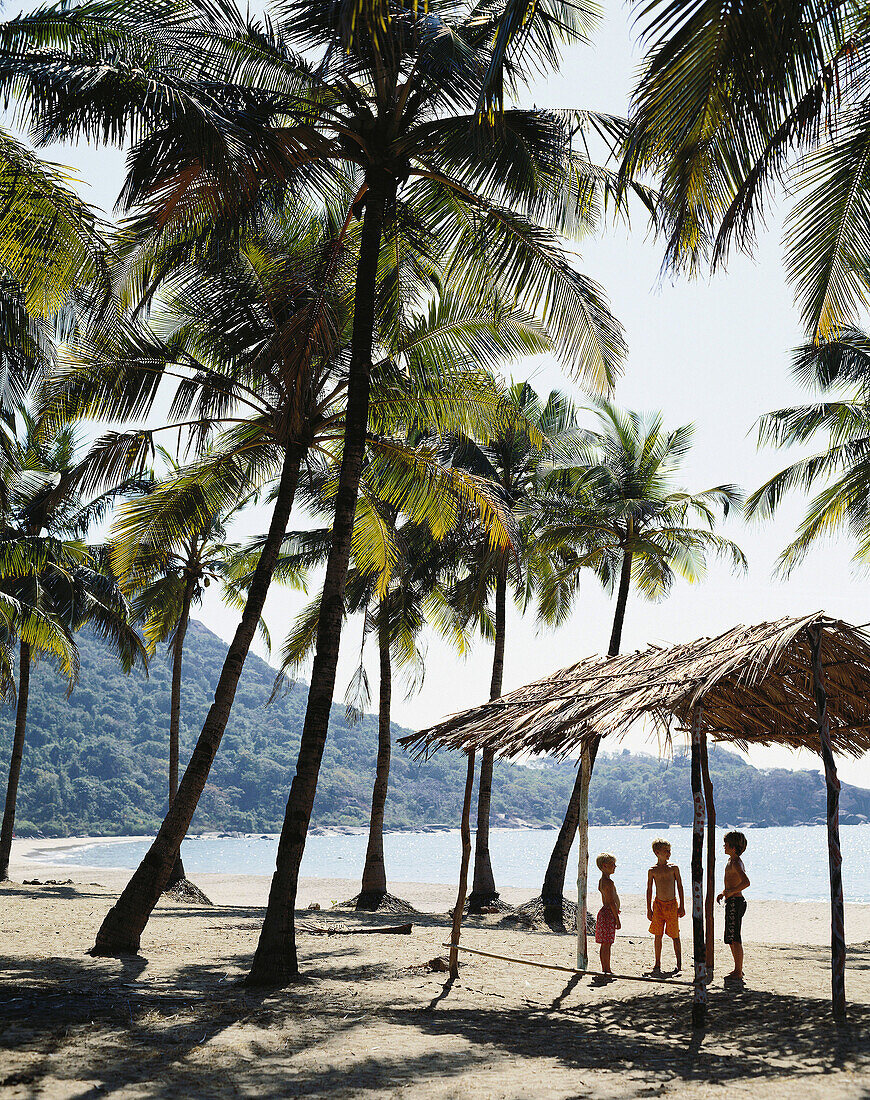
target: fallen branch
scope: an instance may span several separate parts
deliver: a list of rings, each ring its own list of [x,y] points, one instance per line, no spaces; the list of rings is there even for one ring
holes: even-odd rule
[[[598,971],[582,970],[576,968],[538,962],[531,960],[506,956],[483,951],[459,945],[459,950],[485,957],[539,968],[595,977],[661,984],[669,984],[692,987],[693,983],[677,979],[643,975],[638,976],[619,974],[612,974],[604,975]],[[442,946],[449,947],[449,943],[443,943]]]
[[[328,928],[310,925],[298,925],[298,931],[302,933],[326,935],[353,935],[376,934],[396,934],[400,935],[411,934],[413,927],[411,923],[401,924],[401,925],[359,928],[344,926],[336,926]]]

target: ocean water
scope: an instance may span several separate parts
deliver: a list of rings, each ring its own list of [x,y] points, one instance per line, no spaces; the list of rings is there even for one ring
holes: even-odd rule
[[[744,829],[749,843],[744,860],[752,885],[749,893],[757,899],[824,900],[829,897],[826,829],[822,826]],[[460,842],[458,830],[433,833],[388,833],[384,839],[388,878],[395,882],[456,883],[459,874]],[[187,838],[181,850],[188,873],[272,874],[278,838],[249,836],[238,838]],[[532,896],[539,888],[556,834],[554,830],[491,829],[491,857],[498,885],[527,888]],[[654,862],[650,846],[658,832],[638,827],[594,826],[590,828],[590,877],[595,873],[594,856],[605,850],[617,857],[616,884],[624,894],[645,892],[647,868]],[[361,872],[366,846],[366,835],[321,835],[308,838],[301,870],[303,877],[355,879]],[[134,870],[148,846],[145,841],[122,840],[47,851],[35,857],[49,863]],[[870,825],[841,826],[844,892],[847,901],[870,902]],[[663,833],[672,845],[672,858],[680,866],[685,883],[689,878],[692,829],[672,827]],[[571,894],[576,880],[576,843],[566,881],[566,893]],[[717,860],[717,878],[724,864],[724,853]],[[717,830],[719,851],[724,830]]]

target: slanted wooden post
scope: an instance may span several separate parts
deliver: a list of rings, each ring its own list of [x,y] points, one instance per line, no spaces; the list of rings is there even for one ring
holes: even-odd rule
[[[586,920],[587,914],[588,870],[588,807],[591,772],[591,760],[588,746],[584,746],[580,759],[581,779],[579,820],[578,827],[578,872],[577,887],[578,891],[577,912],[577,970],[588,970],[588,954]]]
[[[453,914],[451,936],[451,946],[449,958],[449,974],[451,978],[457,978],[459,973],[458,948],[467,889],[468,871],[471,853],[471,841],[470,822],[471,800],[474,777],[475,750],[470,748],[467,752],[468,760],[461,823],[461,835],[462,851],[459,882],[456,905]]]
[[[827,823],[831,909],[832,978],[832,1013],[838,1023],[846,1020],[845,982],[844,978],[846,951],[844,927],[844,904],[842,882],[842,860],[839,836],[839,798],[840,786],[830,740],[829,721],[821,649],[822,629],[820,625],[813,625],[808,628],[812,651],[813,686],[817,712],[821,755],[824,763],[827,795]]]
[[[705,926],[707,983],[711,982],[714,974],[714,958],[715,954],[714,943],[714,920],[716,887],[715,878],[716,848],[716,814],[713,787],[709,769],[708,750],[706,734],[702,728],[701,733],[701,768],[707,819],[707,855],[705,909]]]
[[[692,717],[691,744],[691,782],[694,808],[692,858],[691,864],[694,974],[693,991],[692,1028],[705,1027],[707,1003],[706,950],[704,931],[703,887],[702,882],[705,809],[701,781],[701,755],[703,734],[701,729],[702,705],[700,701],[694,705]]]

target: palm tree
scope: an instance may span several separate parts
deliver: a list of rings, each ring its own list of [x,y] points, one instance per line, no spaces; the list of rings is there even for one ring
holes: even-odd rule
[[[273,203],[290,184],[325,191],[351,180],[355,193],[345,223],[363,215],[356,262],[342,460],[311,689],[279,861],[251,981],[280,982],[297,973],[292,904],[325,738],[334,684],[355,504],[366,436],[372,354],[377,341],[378,269],[389,248],[412,238],[421,257],[441,257],[451,286],[465,295],[484,287],[539,314],[551,332],[565,337],[570,366],[603,384],[610,382],[622,352],[622,336],[594,283],[575,272],[556,234],[584,229],[610,179],[572,146],[579,130],[592,127],[611,137],[620,123],[600,116],[517,110],[502,112],[497,120],[475,109],[506,12],[500,7],[391,1],[392,18],[384,25],[365,12],[349,34],[352,0],[327,5],[311,0],[291,0],[272,24],[243,19],[233,5],[190,2],[174,11],[171,23],[131,2],[87,5],[69,12],[63,6],[5,25],[6,53],[0,80],[23,97],[44,134],[120,139],[131,132],[135,139],[123,198],[143,211],[139,221],[161,231],[168,223],[239,218],[266,198]],[[158,840],[100,932],[100,951],[134,948],[183,837],[192,800],[176,798]],[[582,38],[590,19],[585,7],[570,5],[555,22],[547,13],[528,19],[520,44],[509,55],[511,81],[518,88],[538,63],[547,63],[561,40]],[[228,715],[232,692],[224,692],[207,727],[202,757],[194,753],[189,791],[200,790]],[[388,288],[394,302],[424,287],[427,262],[408,264]],[[262,557],[265,574],[271,566],[271,553]]]
[[[108,344],[79,341],[79,359],[65,360],[50,390],[54,408],[99,416],[146,417],[163,378],[178,379],[171,423],[104,439],[104,473],[149,452],[158,431],[187,431],[197,441],[205,428],[223,427],[211,454],[174,481],[153,490],[149,540],[157,546],[182,538],[193,518],[207,524],[214,512],[232,507],[243,494],[273,477],[285,447],[291,444],[302,473],[311,455],[334,454],[341,440],[347,380],[346,226],[326,211],[318,218],[303,211],[295,223],[282,216],[250,229],[239,244],[237,261],[231,262],[226,247],[196,251],[185,270],[172,269],[152,308],[154,326],[171,334],[167,340],[148,330],[118,332]],[[471,431],[501,415],[503,402],[477,367],[476,359],[497,361],[520,351],[535,352],[550,346],[546,334],[533,318],[491,302],[468,304],[445,295],[421,315],[406,316],[400,334],[403,367],[387,358],[378,364],[369,426],[375,434],[404,423],[409,431],[421,417],[427,424]],[[251,577],[242,626],[230,648],[215,700],[228,708],[251,639],[250,616],[262,606],[275,563],[264,565],[273,546],[276,560],[287,521],[278,515]],[[208,720],[192,759],[198,769],[181,782],[183,817],[175,799],[165,833],[157,839],[162,859],[192,817],[229,711],[222,710]],[[154,879],[144,876],[148,892],[144,901],[134,874],[134,897],[121,900],[135,912],[135,924],[121,926],[116,905],[95,949],[111,951],[116,929],[137,938],[148,917]],[[303,379],[296,377],[297,340],[311,330]],[[401,455],[383,439],[372,442],[409,477],[415,472],[400,464]],[[295,495],[295,480],[290,495],[277,495],[274,507],[289,510]],[[400,477],[395,489],[400,497],[407,491]],[[406,398],[409,383],[416,397],[411,405]]]
[[[94,212],[69,186],[67,170],[42,161],[4,130],[0,130],[0,192],[5,196],[0,213],[0,281],[3,287],[4,311],[17,299],[31,318],[51,319],[89,284],[107,276],[103,231]],[[12,316],[8,313],[4,318],[3,335]]]
[[[410,691],[422,681],[424,659],[417,638],[430,622],[464,649],[468,639],[450,608],[443,578],[444,557],[427,523],[409,522],[398,524],[395,510],[387,505],[358,514],[354,542],[361,547],[367,562],[380,555],[383,567],[377,573],[352,566],[347,574],[346,613],[361,615],[363,627],[360,661],[346,693],[348,719],[357,721],[370,700],[369,681],[365,666],[364,649],[368,634],[376,637],[378,668],[378,743],[367,846],[359,894],[349,902],[358,910],[411,911],[407,903],[388,893],[383,834],[392,749],[391,714],[394,668],[410,670]],[[318,597],[298,617],[283,646],[282,674],[288,674],[309,658],[315,641],[320,602]],[[328,552],[328,531],[299,534],[298,539],[304,548],[298,557],[309,566],[322,563]]]
[[[640,27],[648,52],[631,111],[632,128],[624,167],[633,173],[642,163],[652,168],[660,179],[663,218],[668,232],[668,260],[672,265],[695,268],[710,255],[714,264],[724,264],[732,244],[751,249],[771,191],[784,182],[795,199],[786,226],[786,270],[800,300],[807,331],[813,339],[834,337],[866,305],[870,288],[865,261],[870,204],[867,167],[870,142],[870,81],[861,59],[868,37],[867,3],[820,4],[813,0],[771,4],[759,1],[703,7],[686,0],[653,0],[642,11]]]
[[[812,500],[795,537],[780,557],[778,569],[786,576],[800,563],[817,540],[843,526],[857,542],[856,559],[865,561],[870,553],[870,380],[870,340],[862,330],[851,328],[842,331],[836,340],[799,347],[794,354],[793,370],[799,379],[825,395],[818,403],[770,412],[759,420],[759,440],[783,447],[806,444],[819,435],[827,437],[827,449],[793,463],[766,482],[747,499],[746,511],[749,516],[772,516],[786,493],[795,490],[809,491],[821,482],[823,487]]]
[[[453,450],[453,461],[492,483],[516,521],[518,536],[513,545],[498,550],[474,531],[465,531],[455,542],[457,580],[451,585],[451,602],[464,624],[474,622],[494,646],[489,699],[501,696],[507,631],[506,610],[509,589],[518,607],[526,610],[533,598],[535,586],[534,567],[539,558],[529,553],[537,534],[526,520],[547,477],[577,454],[576,415],[568,398],[554,390],[544,401],[528,383],[514,383],[507,391],[518,420],[481,445],[464,439]],[[480,764],[474,871],[468,911],[479,912],[497,904],[498,898],[489,849],[489,831],[494,752],[484,749]]]
[[[248,498],[221,512],[210,512],[206,503],[187,500],[193,505],[187,526],[168,542],[155,543],[151,538],[151,525],[154,518],[155,497],[148,493],[123,505],[115,516],[110,537],[112,565],[131,601],[132,620],[141,626],[151,654],[159,644],[167,643],[171,659],[168,802],[172,802],[178,789],[182,672],[184,642],[193,607],[201,603],[204,591],[211,583],[233,584],[232,566],[239,548],[227,541],[227,528],[236,513],[250,503]],[[186,880],[180,851],[166,888],[182,894],[188,899],[210,904],[204,893]],[[170,477],[183,475],[184,469],[165,449],[159,448]],[[224,596],[229,599],[233,589],[224,587]]]
[[[163,242],[140,236],[124,261],[130,288],[121,286],[121,300],[144,308],[144,320],[123,311],[114,327],[103,318],[97,328],[80,336],[47,385],[46,422],[74,415],[141,424],[128,431],[106,435],[93,446],[93,477],[147,465],[160,432],[179,433],[195,456],[211,441],[212,449],[171,481],[155,487],[149,497],[148,543],[155,546],[180,544],[194,523],[206,527],[253,490],[277,480],[268,535],[248,585],[240,622],[231,641],[203,728],[152,849],[105,920],[93,951],[108,954],[135,949],[147,920],[171,874],[226,725],[242,668],[257,628],[294,501],[299,475],[310,449],[339,439],[346,382],[346,335],[349,327],[346,226],[325,209],[316,214],[300,206],[292,214],[278,213],[249,225],[234,243],[182,234]],[[163,382],[175,387],[169,416],[156,429],[147,425]]]
[[[528,319],[511,313],[501,316],[466,308],[445,295],[420,318],[413,318],[400,346],[412,369],[410,390],[392,391],[387,360],[375,366],[371,421],[393,429],[392,436],[370,434],[360,486],[346,594],[346,612],[363,614],[364,631],[370,626],[377,631],[379,659],[379,742],[367,854],[357,909],[401,904],[387,895],[383,850],[383,824],[391,751],[391,703],[393,654],[401,665],[422,665],[414,640],[429,618],[463,649],[466,635],[446,594],[447,574],[452,572],[441,547],[461,525],[463,538],[478,537],[495,555],[513,546],[515,528],[500,497],[485,479],[443,463],[443,445],[431,432],[479,430],[512,422],[537,442],[538,428],[525,423],[522,413],[491,377],[466,371],[460,377],[461,396],[454,390],[445,368],[447,355],[455,364],[462,359],[493,368],[519,346],[542,347],[540,331]],[[287,548],[276,569],[276,577],[290,577],[295,584],[302,573],[327,562],[331,540],[330,528],[288,535]],[[284,646],[282,668],[284,674],[310,657],[315,644],[322,597],[318,597],[301,613]],[[321,511],[330,506],[335,489],[335,461],[302,485],[310,508]],[[367,679],[362,662],[354,678],[357,693],[367,698]],[[469,404],[468,385],[477,382],[479,395]],[[395,401],[391,425],[383,416]],[[404,419],[405,439],[394,433]]]
[[[660,413],[645,417],[601,400],[596,409],[600,429],[586,433],[586,461],[567,478],[559,478],[551,498],[544,503],[547,527],[535,544],[549,562],[542,602],[561,616],[584,571],[591,568],[604,586],[616,595],[608,656],[619,654],[631,582],[649,599],[661,599],[667,594],[677,574],[693,583],[703,579],[709,554],[725,557],[736,568],[745,568],[745,559],[737,545],[713,532],[718,507],[725,516],[742,498],[734,485],[723,484],[693,495],[674,487],[674,479],[691,446],[694,429],[692,424],[665,431]],[[588,787],[598,746],[596,742],[581,765],[545,875],[540,898],[545,921],[555,928],[565,925],[564,883],[569,853],[578,827],[588,828]],[[703,527],[689,526],[692,518],[700,520]]]
[[[16,635],[19,657],[15,726],[0,842],[0,880],[7,879],[19,779],[25,739],[31,662],[39,656],[49,657],[68,679],[71,691],[78,674],[78,658],[73,634],[85,624],[96,630],[114,647],[126,673],[136,665],[146,666],[144,645],[130,625],[128,605],[109,568],[106,550],[88,546],[81,540],[93,522],[99,519],[118,497],[136,488],[128,483],[89,498],[81,495],[82,462],[76,459],[76,439],[70,426],[52,435],[48,443],[41,437],[38,424],[23,413],[25,433],[15,444],[5,468],[7,505],[0,534],[0,585],[5,596],[14,600],[21,610],[5,621],[7,635]]]
[[[40,160],[4,130],[0,129],[0,192],[4,197],[0,212],[0,448],[12,448],[16,414],[53,359],[55,338],[61,310],[71,314],[90,291],[104,289],[107,272],[103,232],[93,211],[68,186],[65,170]],[[62,327],[68,327],[71,318],[65,316]]]

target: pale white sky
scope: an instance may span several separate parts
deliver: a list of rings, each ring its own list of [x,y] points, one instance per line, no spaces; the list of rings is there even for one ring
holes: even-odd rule
[[[630,354],[615,396],[619,404],[640,410],[662,409],[668,427],[695,421],[697,439],[682,481],[692,491],[731,481],[750,491],[787,462],[785,453],[757,452],[751,427],[759,413],[806,399],[789,375],[789,351],[801,339],[800,321],[782,272],[779,228],[782,211],[775,208],[754,260],[738,256],[711,281],[659,281],[662,246],[649,239],[640,210],[632,228],[618,227],[583,245],[579,267],[604,285],[628,335]],[[731,521],[721,530],[743,547],[750,565],[748,576],[732,576],[724,566],[714,565],[703,585],[677,584],[667,601],[652,605],[633,595],[626,616],[622,651],[718,634],[731,627],[819,609],[858,624],[870,621],[868,577],[851,565],[851,549],[845,536],[815,551],[787,583],[770,579],[776,557],[791,537],[805,503],[798,498],[782,509],[775,522],[760,526]],[[528,100],[541,106],[590,108],[624,113],[637,59],[625,8],[608,0],[606,21],[593,49],[570,50],[559,76],[537,84]],[[590,577],[572,619],[558,632],[539,633],[532,618],[510,613],[504,683],[506,692],[607,647],[612,615],[611,601]],[[481,642],[465,661],[433,639],[429,643],[424,687],[412,700],[394,699],[394,720],[411,728],[431,724],[447,714],[487,699],[492,651]],[[123,160],[118,151],[66,147],[47,151],[52,158],[78,168],[86,199],[109,210],[118,192]],[[582,405],[583,393],[568,383],[554,363],[546,359],[514,365],[514,377],[532,377],[537,389],[568,388]],[[274,589],[265,613],[276,648],[302,601],[298,596]],[[226,640],[232,635],[237,618],[211,594],[198,617]],[[759,766],[818,767],[818,759],[773,749],[752,751],[749,758]],[[353,623],[344,635],[336,696],[340,701],[359,649],[359,627]],[[870,787],[870,761],[841,762],[843,780]],[[262,522],[254,516],[241,523],[239,534],[260,530]],[[625,741],[630,748],[646,745],[639,735]]]

